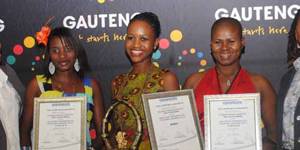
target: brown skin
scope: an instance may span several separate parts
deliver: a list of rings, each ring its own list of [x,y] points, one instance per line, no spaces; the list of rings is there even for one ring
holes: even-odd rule
[[[153,52],[158,46],[159,42],[159,38],[156,38],[153,30],[149,24],[143,21],[138,20],[132,23],[131,23],[127,29],[127,38],[125,42],[125,46],[126,52],[130,59],[133,65],[132,68],[132,74],[144,73],[148,73],[150,71],[151,65],[152,64],[151,57]],[[177,78],[175,74],[171,72],[167,72],[163,79],[164,84],[163,85],[164,91],[168,91],[179,90],[179,84]],[[111,96],[112,100],[116,99],[116,95],[114,91],[114,81],[112,81],[111,84]],[[117,131],[116,130],[111,133],[111,138],[112,145],[116,145],[115,140],[112,140],[115,136]],[[154,67],[154,70],[159,69],[156,67]],[[114,128],[117,129],[117,127]]]
[[[57,37],[54,37],[50,42],[49,47],[49,51],[51,59],[56,68],[55,75],[51,77],[52,85],[53,90],[60,91],[59,84],[65,92],[69,93],[73,93],[74,86],[75,88],[75,93],[85,93],[84,85],[82,81],[76,73],[73,66],[76,58],[76,54],[75,50],[71,48],[67,48],[63,42]],[[37,79],[34,77],[30,82],[27,87],[25,96],[23,113],[22,113],[20,121],[20,142],[21,146],[30,146],[31,144],[30,131],[31,133],[33,122],[33,118],[34,98],[40,96],[41,92],[39,88]],[[95,124],[95,126],[97,137],[95,141],[92,145],[92,147],[99,148],[102,146],[101,132],[102,126],[102,121],[104,117],[104,106],[101,89],[99,85],[96,81],[92,79],[91,82],[93,91],[94,113],[93,117]]]
[[[147,22],[138,20],[132,23],[131,23],[127,29],[127,37],[125,42],[125,46],[126,52],[130,59],[133,65],[132,72],[131,71],[132,74],[143,73],[148,73],[150,70],[152,62],[151,59],[153,51],[158,47],[159,42],[159,38],[156,38],[153,30]],[[171,72],[168,72],[163,79],[164,84],[163,85],[165,91],[179,90],[179,86],[177,78],[175,74]],[[113,88],[114,86],[112,81],[111,86],[112,99],[115,99],[116,95],[114,93]],[[154,67],[154,70],[159,68]]]
[[[245,39],[239,37],[239,30],[236,30],[237,26],[229,21],[227,20],[215,28],[216,29],[212,32],[211,47],[213,56],[216,61],[216,67],[222,75],[219,74],[219,78],[222,89],[226,90],[230,87],[227,86],[227,80],[230,79],[232,83],[233,78],[238,70],[240,65],[240,58],[242,49],[245,44]],[[269,81],[264,77],[247,71],[258,93],[260,93],[261,99],[261,109],[262,119],[264,122],[268,133],[268,137],[274,141],[276,141],[276,118],[275,111],[276,99],[276,95],[275,91]],[[185,89],[195,89],[198,84],[209,70],[199,73],[195,73],[191,75],[187,78],[183,87]],[[266,142],[262,144],[264,150],[270,150],[273,148],[272,144]]]

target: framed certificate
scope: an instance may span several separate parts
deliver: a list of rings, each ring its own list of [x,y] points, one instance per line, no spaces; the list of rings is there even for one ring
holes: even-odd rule
[[[257,93],[252,94],[233,94],[211,95],[204,95],[204,102],[205,134],[205,149],[208,150],[229,150],[227,149],[236,150],[262,150],[261,135],[260,95]]]
[[[44,150],[48,149],[55,150],[82,150],[86,149],[86,97],[58,97],[56,98],[35,98],[34,103],[34,112],[33,129],[34,133],[33,144],[33,150]]]
[[[196,107],[194,99],[194,95],[192,90],[178,90],[180,91],[165,92],[146,94],[142,95],[146,118],[150,137],[151,144],[152,150],[185,150],[189,149],[194,150],[203,150],[203,139]]]

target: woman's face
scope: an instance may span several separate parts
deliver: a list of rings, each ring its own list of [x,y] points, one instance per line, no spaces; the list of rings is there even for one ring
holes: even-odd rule
[[[49,51],[50,57],[53,63],[56,68],[56,71],[62,71],[60,72],[68,71],[74,69],[74,65],[76,58],[76,54],[75,49],[65,43],[65,41],[60,39],[60,38],[56,36],[52,38],[49,44]]]
[[[153,50],[157,47],[159,42],[159,38],[155,38],[155,34],[153,30],[150,25],[146,22],[137,20],[137,21],[132,22],[127,29],[127,37],[125,42],[125,46],[126,52],[130,59],[131,59],[132,63],[138,63],[151,61],[151,58]]]
[[[211,48],[213,56],[215,59],[217,64],[227,66],[229,66],[239,62],[240,54],[241,56],[242,49],[245,44],[245,39],[240,37],[239,31],[237,26],[232,23],[227,23],[226,25],[222,24],[216,27],[212,33]]]

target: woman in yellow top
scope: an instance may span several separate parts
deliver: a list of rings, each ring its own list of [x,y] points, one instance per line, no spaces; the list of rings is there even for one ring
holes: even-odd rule
[[[141,116],[143,129],[141,142],[139,146],[139,150],[151,150],[143,106],[143,103],[141,98],[141,94],[165,91],[179,90],[178,80],[175,74],[166,69],[161,69],[153,65],[151,59],[153,52],[156,51],[159,45],[159,36],[161,31],[160,27],[160,23],[157,16],[150,12],[144,12],[131,19],[127,31],[127,37],[125,43],[126,54],[130,59],[132,66],[129,72],[118,76],[111,82],[112,99],[118,99],[126,101],[136,108]],[[120,131],[126,133],[127,147],[131,145],[136,135],[136,122],[133,114],[130,109],[120,104],[114,111],[114,129],[116,133]]]
[[[44,75],[38,75],[31,80],[27,88],[24,104],[24,108],[20,122],[20,139],[21,149],[30,149],[31,144],[31,140],[30,136],[33,123],[33,119],[34,97],[55,97],[78,96],[87,96],[87,131],[91,130],[90,126],[92,119],[95,124],[96,139],[92,143],[90,132],[87,132],[87,149],[92,150],[96,148],[100,148],[102,146],[101,133],[101,127],[104,114],[104,106],[102,96],[99,85],[95,80],[85,77],[84,73],[90,69],[88,63],[85,51],[78,38],[70,32],[72,30],[62,27],[56,28],[50,31],[49,27],[42,27],[49,29],[50,34],[47,40],[42,41],[45,45],[47,50],[46,53],[46,63],[48,66],[44,71]]]

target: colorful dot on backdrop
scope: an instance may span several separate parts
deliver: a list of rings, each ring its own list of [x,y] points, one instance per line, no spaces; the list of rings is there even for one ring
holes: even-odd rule
[[[15,45],[13,49],[14,54],[17,55],[21,55],[23,52],[23,47],[20,45]]]
[[[181,60],[182,60],[182,56],[179,56],[178,59]]]
[[[195,48],[191,48],[190,51],[191,54],[194,54],[196,52]]]
[[[98,1],[98,3],[102,4],[106,1],[104,0],[96,0]]]
[[[11,55],[10,55],[6,58],[6,62],[10,65],[13,65],[16,61],[16,60],[15,56]]]
[[[156,60],[160,58],[161,57],[161,53],[160,50],[156,50],[156,52],[154,54],[153,52],[152,59],[156,59]]]
[[[24,40],[23,42],[25,47],[28,48],[33,48],[35,44],[35,41],[33,37],[29,36],[27,36]]]
[[[168,48],[170,44],[168,39],[164,38],[162,39],[161,39],[159,43],[159,47],[162,49],[167,49]]]
[[[206,66],[207,62],[206,60],[201,60],[200,63],[201,66]]]
[[[39,61],[40,60],[40,56],[36,56],[35,59],[35,60]]]
[[[202,58],[203,57],[203,53],[202,52],[198,52],[197,54],[198,58]]]
[[[159,63],[155,62],[152,62],[154,66],[159,67]]]
[[[206,70],[204,69],[199,69],[198,73],[199,72],[204,72]]]
[[[174,30],[170,33],[170,37],[173,42],[179,42],[182,38],[182,32],[178,30]]]
[[[14,55],[11,55],[7,56],[6,61],[9,65],[11,65],[15,64],[17,60],[17,56],[22,55],[24,52],[24,50],[33,48],[36,44],[36,42],[33,36],[26,36],[23,40],[23,45],[19,44],[17,44],[13,47],[13,51]],[[31,66],[32,65],[30,69],[32,70],[30,71],[35,71],[35,67],[34,67],[36,64],[36,62],[34,61],[38,61],[42,58],[39,56],[35,56],[35,59],[36,60],[31,62]]]
[[[182,53],[183,55],[187,55],[188,51],[187,53],[187,50],[183,50]]]
[[[180,66],[183,64],[180,62],[178,62],[177,65]]]

